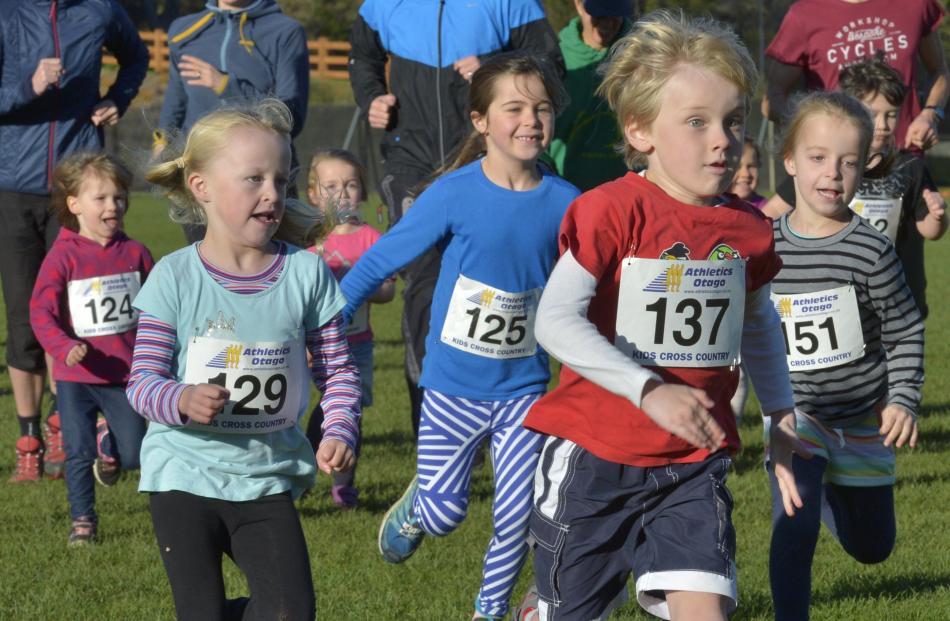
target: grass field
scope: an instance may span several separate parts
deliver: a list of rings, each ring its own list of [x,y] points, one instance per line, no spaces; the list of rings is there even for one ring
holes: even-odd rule
[[[327,478],[321,475],[316,492],[298,504],[310,550],[320,618],[335,620],[469,620],[480,576],[481,559],[490,530],[491,469],[475,472],[469,516],[461,528],[445,540],[428,539],[410,561],[397,567],[384,562],[375,547],[379,519],[408,482],[414,472],[414,451],[402,370],[402,348],[398,330],[399,297],[395,303],[374,310],[374,327],[377,332],[375,406],[365,411],[363,455],[358,476],[362,505],[353,512],[340,512],[330,503]],[[13,466],[17,427],[6,367],[0,369],[0,541],[0,619],[49,620],[126,620],[173,619],[170,591],[154,540],[145,498],[136,492],[137,474],[127,472],[116,488],[97,488],[101,545],[67,550],[68,512],[62,480],[12,486],[6,483]],[[950,242],[928,244],[931,313],[927,334],[927,380],[918,449],[900,452],[896,496],[899,534],[894,555],[883,565],[866,567],[853,562],[824,531],[815,558],[813,620],[854,619],[892,621],[950,619],[950,310],[942,304],[950,298],[950,282],[943,281],[943,266],[950,264]],[[741,425],[744,447],[729,482],[736,500],[740,605],[734,620],[762,620],[772,618],[768,584],[769,499],[767,481],[760,465],[762,447],[760,423],[750,409]],[[157,258],[182,245],[180,229],[168,222],[159,200],[137,195],[126,223],[130,235],[148,245]],[[232,597],[246,592],[240,572],[226,560],[227,587]],[[611,619],[647,619],[634,605],[629,605]],[[514,594],[516,603],[530,581],[530,561]],[[0,326],[0,342],[6,344],[5,326]]]

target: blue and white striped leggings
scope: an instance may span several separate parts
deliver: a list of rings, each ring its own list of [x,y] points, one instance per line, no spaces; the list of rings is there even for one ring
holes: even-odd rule
[[[533,480],[543,436],[524,428],[522,424],[529,410],[542,393],[536,393],[504,401],[481,401],[458,398],[426,388],[423,400],[419,432],[417,470],[419,486],[413,507],[424,531],[430,535],[445,536],[459,526],[466,516],[472,467],[476,448],[487,437],[491,437],[491,451],[495,482],[493,505],[493,534],[485,554],[482,585],[478,595],[479,607],[485,613],[501,616],[505,615],[514,584],[528,552],[527,542],[528,524],[532,509]]]

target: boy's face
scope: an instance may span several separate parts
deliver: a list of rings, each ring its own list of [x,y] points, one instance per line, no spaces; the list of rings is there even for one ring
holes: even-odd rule
[[[793,177],[796,191],[796,207],[826,218],[835,218],[846,212],[860,181],[864,164],[861,152],[861,134],[854,122],[824,113],[819,113],[806,118],[799,129],[795,138],[795,149],[785,161],[786,172]]]
[[[633,147],[647,156],[647,178],[676,199],[685,203],[699,205],[713,204],[717,198],[732,182],[743,147],[745,112],[744,100],[737,85],[714,73],[694,65],[685,64],[678,67],[662,89],[658,115],[650,127],[642,128],[631,122],[625,128],[625,137]]]
[[[886,150],[893,137],[898,119],[900,107],[892,104],[880,93],[876,93],[863,98],[862,102],[868,110],[874,123],[874,133],[870,147],[871,153],[880,153]]]
[[[127,209],[127,194],[125,190],[117,186],[113,180],[95,173],[86,173],[76,196],[68,196],[66,200],[69,211],[77,217],[80,235],[97,243],[104,245],[122,230],[124,215]]]

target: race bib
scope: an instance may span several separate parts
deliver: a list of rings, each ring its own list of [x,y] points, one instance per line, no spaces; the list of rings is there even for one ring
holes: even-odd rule
[[[441,341],[453,347],[473,354],[496,359],[507,359],[534,356],[537,350],[534,329],[537,307],[542,288],[521,292],[503,291],[460,275],[455,285],[441,333]]]
[[[369,321],[369,303],[363,303],[354,313],[348,326],[345,331],[345,336],[350,336],[363,333],[369,330],[370,326]]]
[[[745,298],[745,264],[744,260],[709,261],[626,258],[622,265],[617,314],[615,346],[642,365],[668,367],[714,367],[731,366],[739,362]]]
[[[193,337],[189,343],[184,380],[188,384],[214,384],[230,390],[230,397],[224,409],[207,425],[189,421],[188,427],[227,433],[260,434],[290,427],[296,424],[301,401],[302,381],[306,361],[301,341],[247,343],[211,337]]]
[[[109,335],[123,333],[135,328],[139,314],[132,306],[132,301],[139,291],[141,286],[139,272],[126,273],[69,281],[67,289],[70,314],[76,336],[82,338]]]
[[[884,235],[893,243],[896,239],[899,226],[902,207],[902,198],[865,198],[856,196],[850,205],[851,209]]]
[[[835,367],[849,363],[863,356],[865,345],[857,301],[853,286],[849,285],[840,288],[804,294],[771,294],[771,299],[781,319],[789,371],[812,370]]]

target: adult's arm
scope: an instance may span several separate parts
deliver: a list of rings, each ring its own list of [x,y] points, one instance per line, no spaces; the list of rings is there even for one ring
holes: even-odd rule
[[[293,116],[292,136],[297,136],[303,128],[306,117],[309,94],[309,52],[307,46],[306,33],[302,25],[298,24],[280,44],[281,52],[277,60],[275,93],[278,99],[287,105]]]
[[[0,116],[9,113],[25,106],[37,97],[33,89],[32,80],[32,72],[22,76],[22,80],[18,82],[13,80],[10,75],[3,75],[2,71],[5,55],[11,55],[15,56],[17,51],[9,49],[6,39],[4,26],[0,22]]]
[[[555,71],[562,79],[566,72],[563,56],[559,44],[557,36],[546,17],[539,19],[533,20],[511,29],[509,36],[509,45],[512,50],[523,50],[531,53],[541,59]]]
[[[115,82],[109,89],[104,99],[111,100],[117,106],[120,116],[124,113],[138,92],[148,70],[149,53],[131,20],[123,8],[113,0],[111,4],[112,14],[104,43],[106,48],[115,56],[119,64],[119,69]]]
[[[349,71],[351,86],[357,103],[362,110],[368,111],[373,100],[380,96],[387,94],[387,90],[385,70],[388,54],[383,46],[379,33],[369,26],[360,13],[354,22],[350,37],[351,51],[349,59]]]
[[[938,141],[937,130],[940,120],[937,112],[933,108],[944,110],[950,93],[950,77],[940,38],[939,32],[935,30],[921,39],[918,48],[918,53],[922,64],[926,70],[933,78],[933,82],[923,103],[924,107],[908,128],[905,147],[914,146],[925,149],[932,147]]]
[[[782,121],[787,111],[788,100],[793,90],[803,77],[803,69],[796,65],[787,64],[771,58],[766,61],[767,68],[766,77],[767,82],[768,116],[769,120],[778,123]]]

